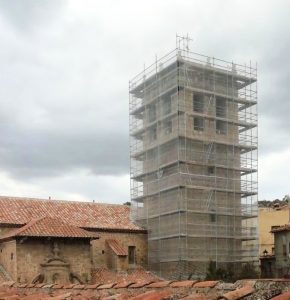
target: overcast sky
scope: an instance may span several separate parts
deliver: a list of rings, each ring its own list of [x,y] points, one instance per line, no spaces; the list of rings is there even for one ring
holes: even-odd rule
[[[193,51],[244,64],[250,60],[258,62],[259,127],[259,199],[281,198],[290,192],[290,25],[289,17],[290,1],[274,0],[270,1],[198,0],[95,1],[25,0],[0,0],[0,194],[4,195],[76,200],[95,200],[101,202],[123,203],[129,200],[128,80],[143,69],[144,63],[149,66],[155,59],[155,55],[161,56],[175,48],[175,34],[189,34],[194,40],[191,47]]]

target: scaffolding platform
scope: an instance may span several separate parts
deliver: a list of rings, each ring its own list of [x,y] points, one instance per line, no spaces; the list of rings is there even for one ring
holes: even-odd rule
[[[205,276],[209,261],[214,261],[218,267],[224,267],[227,263],[236,264],[258,261],[257,206],[258,189],[257,174],[258,166],[257,151],[258,147],[257,132],[257,67],[251,63],[247,65],[241,65],[192,52],[186,47],[182,47],[179,41],[176,48],[140,73],[130,81],[130,108],[131,206],[131,219],[148,230],[148,259],[149,269],[161,276],[169,278],[192,278]]]

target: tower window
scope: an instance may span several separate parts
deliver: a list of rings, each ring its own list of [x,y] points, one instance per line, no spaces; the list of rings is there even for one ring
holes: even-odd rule
[[[282,248],[283,256],[287,256],[286,244],[283,244]]]
[[[171,113],[171,99],[169,98],[165,99],[164,98],[162,105],[163,103],[163,115],[166,115]]]
[[[212,222],[216,222],[217,221],[216,214],[215,210],[212,210],[210,214],[210,221]]]
[[[204,119],[200,117],[194,117],[193,120],[193,129],[196,131],[203,131],[204,129]]]
[[[209,166],[208,169],[208,175],[214,175],[215,171],[213,166]]]
[[[172,133],[172,121],[170,120],[171,121],[166,121],[164,124],[164,130],[165,134],[169,134]]]
[[[204,111],[204,106],[203,95],[199,94],[193,94],[193,111],[203,113]]]
[[[227,132],[227,123],[223,121],[219,120],[217,120],[216,123],[216,133],[221,134],[226,134]]]
[[[150,107],[149,105],[148,112],[148,121],[151,122],[155,121],[156,117],[156,109],[155,105],[151,105]]]
[[[227,113],[226,100],[222,98],[216,98],[216,116],[219,117],[226,117]]]
[[[128,263],[131,264],[135,264],[135,263],[136,247],[134,246],[129,246],[128,249]]]
[[[157,129],[158,128],[154,127],[150,129],[149,132],[149,141],[153,141],[157,139]]]

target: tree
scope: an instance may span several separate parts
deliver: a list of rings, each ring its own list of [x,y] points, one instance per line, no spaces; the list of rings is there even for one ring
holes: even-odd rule
[[[239,278],[237,279],[255,279],[259,277],[259,274],[256,268],[253,263],[245,263],[244,265],[243,263],[241,270],[238,275]]]
[[[288,203],[289,203],[290,197],[289,195],[285,195],[282,200]]]
[[[219,267],[218,269],[216,266],[216,262],[212,261],[210,261],[208,267],[206,276],[206,280],[221,280],[225,282],[234,282],[240,279],[248,279],[259,278],[259,275],[255,267],[252,263],[244,263],[240,268],[236,268],[234,264],[227,264],[225,268]]]

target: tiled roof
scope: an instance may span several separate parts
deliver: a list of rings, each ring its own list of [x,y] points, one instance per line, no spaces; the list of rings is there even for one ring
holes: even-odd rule
[[[113,252],[118,256],[126,256],[128,255],[128,251],[118,243],[118,241],[114,239],[109,239],[107,240],[106,241],[106,242]]]
[[[221,298],[221,299],[230,300],[240,299],[246,296],[251,294],[255,291],[253,287],[250,285],[245,285],[245,286],[230,292],[224,294]]]
[[[138,267],[138,268],[129,269],[126,273],[126,274],[109,270],[106,268],[98,268],[93,270],[92,273],[92,282],[95,283],[109,283],[113,282],[124,283],[128,283],[134,284],[138,282],[137,286],[138,288],[142,282],[143,284],[144,285],[149,284],[153,282],[161,281],[162,279],[150,272],[146,270],[139,266]]]
[[[290,224],[284,224],[286,225],[276,226],[270,231],[273,233],[275,232],[286,231],[290,230]]]
[[[62,221],[58,219],[54,219],[49,217],[42,217],[37,219],[32,220],[28,223],[22,227],[11,231],[7,234],[3,236],[0,240],[1,241],[9,239],[16,237],[25,237],[29,236],[34,237],[58,237],[81,238],[99,238],[95,233],[87,231],[78,227],[67,224]]]
[[[276,300],[289,300],[290,298],[290,291],[286,292],[271,299]]]
[[[1,271],[0,272],[0,283],[7,281],[6,280],[5,274]]]
[[[35,199],[0,196],[0,224],[9,224],[22,225],[27,223],[32,219],[46,216],[57,219],[61,219],[66,223],[79,227],[104,230],[127,231],[135,231],[144,232],[144,230],[130,221],[130,209],[127,205],[107,204],[87,202],[65,201]]]
[[[182,300],[215,300],[219,299],[228,300],[234,300],[245,299],[250,300],[265,299],[282,300],[290,299],[289,291],[290,287],[290,281],[275,279],[270,280],[239,281],[234,284],[219,282],[216,283],[204,281],[197,283],[187,281],[183,281],[168,283],[161,287],[156,288],[148,284],[137,288],[133,288],[133,284],[129,282],[121,284],[117,282],[108,283],[104,284],[100,283],[93,285],[89,285],[71,284],[67,285],[55,284],[19,284],[12,282],[7,282],[0,285],[0,299],[17,299],[21,300],[52,299],[66,299],[75,300],[79,299],[120,300],[163,300],[167,299]]]

